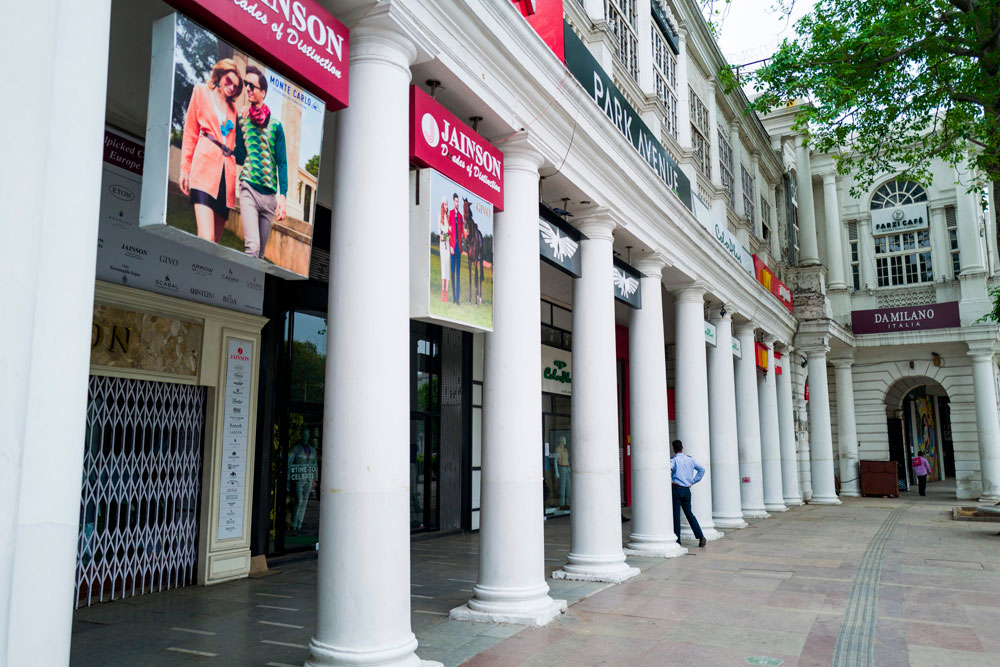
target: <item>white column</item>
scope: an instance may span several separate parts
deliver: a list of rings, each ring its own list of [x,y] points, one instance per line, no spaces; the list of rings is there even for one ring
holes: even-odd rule
[[[742,163],[742,147],[740,137],[739,117],[732,122],[729,139],[733,154],[733,209],[739,219],[745,219],[743,208]]]
[[[808,379],[810,394],[808,405],[812,493],[811,504],[841,504],[836,493],[833,463],[832,438],[827,371],[827,354],[829,347],[825,343],[801,346],[800,350],[808,355]]]
[[[376,10],[351,30],[350,106],[339,112],[336,130],[332,235],[328,308],[330,322],[351,322],[350,326],[333,327],[328,338],[324,422],[326,441],[334,445],[323,450],[316,625],[306,665],[417,665],[416,642],[410,624],[409,475],[407,470],[409,433],[409,323],[408,284],[408,88],[415,47],[397,30],[383,11]],[[357,250],[370,245],[373,226],[381,230],[378,248],[379,270],[371,271],[371,256]],[[358,275],[368,276],[364,291],[355,287]]]
[[[993,503],[1000,502],[1000,421],[998,421],[994,352],[991,346],[984,345],[976,346],[970,344],[969,356],[972,357],[977,429],[979,445],[982,486],[980,501]]]
[[[872,235],[871,222],[869,213],[864,213],[859,217],[858,230],[860,277],[861,289],[877,288],[877,276],[874,257],[874,241]]]
[[[838,440],[841,494],[845,496],[860,496],[860,482],[858,440],[854,399],[854,392],[852,372],[853,358],[838,358],[830,360],[835,370],[838,425]]]
[[[628,539],[626,554],[665,557],[682,556],[687,550],[677,544],[673,529],[668,416],[664,408],[667,403],[666,372],[661,278],[665,260],[659,255],[653,254],[642,258],[635,266],[643,275],[641,282],[642,308],[632,310],[629,329],[630,365],[632,531]]]
[[[794,363],[791,348],[785,345],[780,363],[781,372],[776,378],[777,390],[778,418],[780,438],[783,500],[786,506],[798,506],[803,504],[799,481],[794,420],[794,409],[792,393],[791,369]]]
[[[930,206],[930,217],[932,248],[932,255],[935,259],[934,269],[937,278],[955,279],[951,250],[950,239],[947,224],[945,207],[941,205]]]
[[[735,332],[741,346],[741,358],[735,361],[735,376],[739,462],[741,481],[741,501],[743,517],[748,519],[769,517],[764,507],[759,414],[756,374],[754,325],[749,321],[735,325]]]
[[[979,232],[979,218],[980,212],[973,198],[965,191],[968,186],[970,178],[970,171],[955,168],[956,185],[956,205],[957,227],[960,256],[961,274],[965,275],[984,271]]]
[[[747,525],[743,518],[740,491],[739,451],[738,446],[732,335],[732,305],[725,306],[712,312],[711,321],[716,327],[716,347],[709,346],[707,363],[708,377],[712,487],[713,519],[718,528],[742,528]]]
[[[832,173],[823,174],[825,220],[826,226],[827,254],[827,264],[829,279],[829,288],[834,289],[842,289],[846,288],[844,272],[844,252],[843,252],[840,216],[836,179],[836,174]]]
[[[803,143],[803,136],[797,136],[795,140],[796,154],[796,174],[797,194],[796,198],[798,211],[799,231],[800,266],[807,266],[820,264],[819,258],[811,174],[810,151],[809,147]]]
[[[761,195],[768,189],[767,184],[762,181],[760,169],[760,155],[755,149],[752,153],[752,169],[751,173],[754,179],[754,183],[755,191],[750,198],[756,212],[755,218],[753,222],[753,230],[754,234],[758,239],[762,239],[762,224]]]
[[[580,245],[582,276],[573,282],[573,368],[571,468],[571,547],[565,567],[553,573],[552,577],[591,581],[619,582],[639,574],[639,569],[627,566],[622,546],[620,514],[621,504],[618,449],[617,386],[613,281],[613,231],[616,224],[605,209],[598,209],[578,218],[578,226],[585,238]],[[537,453],[533,459],[537,466]]]
[[[0,266],[5,326],[0,355],[0,508],[0,665],[64,665],[69,664],[79,518],[101,180],[111,1],[80,3],[63,0],[41,0],[13,5],[13,28],[5,32],[5,54],[31,54],[31,66],[10,66],[4,83],[31,101],[29,114],[10,109],[6,115],[18,127],[0,137],[0,178],[5,208],[4,241],[11,249]],[[38,196],[39,190],[51,186],[58,187],[58,196]]]
[[[708,395],[704,323],[704,287],[696,283],[679,291],[676,298],[676,333],[675,407],[677,438],[684,444],[684,452],[697,460],[706,470],[703,479],[691,488],[692,508],[707,540],[718,539],[723,535],[715,529],[713,518],[712,493],[713,476],[711,465]]]
[[[706,83],[706,98],[704,102],[707,106],[709,118],[709,141],[711,153],[709,157],[709,172],[711,183],[718,188],[722,188],[721,171],[718,164],[720,155],[720,147],[718,139],[719,134],[718,111],[715,94],[716,86],[714,77],[710,77]]]
[[[494,330],[485,336],[479,574],[470,602],[452,610],[450,617],[459,620],[544,625],[567,608],[564,600],[554,601],[549,595],[544,566],[544,516],[538,505],[543,483],[537,454],[542,450],[541,429],[541,382],[540,321],[538,308],[525,308],[526,296],[540,293],[537,232],[539,167],[543,157],[531,147],[524,135],[504,144],[505,211],[497,214],[494,241],[494,265],[519,268],[495,273],[493,289]]]
[[[688,85],[688,73],[687,32],[686,28],[678,28],[679,42],[679,53],[677,57],[677,86],[678,108],[678,139],[681,146],[689,149],[692,145],[690,119],[690,99]]]
[[[778,418],[776,386],[776,375],[774,371],[773,353],[775,338],[765,334],[763,342],[770,350],[771,357],[766,372],[757,374],[757,386],[758,394],[764,505],[767,512],[782,512],[787,510],[783,498],[780,434]]]

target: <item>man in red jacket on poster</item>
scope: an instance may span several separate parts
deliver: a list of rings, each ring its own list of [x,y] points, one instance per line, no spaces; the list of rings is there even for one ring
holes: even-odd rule
[[[453,302],[459,304],[460,288],[462,241],[464,234],[464,220],[459,208],[459,194],[453,193],[453,207],[449,214],[449,243],[451,256],[450,265],[450,277],[452,290]]]

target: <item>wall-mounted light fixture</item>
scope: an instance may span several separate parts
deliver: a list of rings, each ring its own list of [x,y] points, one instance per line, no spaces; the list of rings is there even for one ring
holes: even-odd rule
[[[942,364],[942,359],[939,354],[935,352],[931,352],[932,360],[932,364],[936,367],[940,367]]]

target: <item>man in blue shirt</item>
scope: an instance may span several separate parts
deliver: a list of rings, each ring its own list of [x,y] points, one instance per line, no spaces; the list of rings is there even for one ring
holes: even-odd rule
[[[680,545],[680,513],[682,509],[695,536],[699,541],[699,547],[704,547],[707,542],[691,507],[691,486],[699,482],[705,474],[705,469],[691,457],[683,453],[683,444],[679,439],[672,442],[674,453],[671,462],[674,532]]]

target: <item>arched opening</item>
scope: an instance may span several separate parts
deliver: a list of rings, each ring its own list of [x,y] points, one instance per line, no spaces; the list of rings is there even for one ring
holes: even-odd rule
[[[925,376],[915,376],[901,379],[894,383],[886,393],[885,402],[887,419],[890,459],[898,463],[900,489],[906,489],[916,482],[911,463],[913,457],[921,450],[931,463],[932,471],[927,481],[955,480],[955,461],[951,427],[951,413],[949,396],[943,386],[933,379]]]

